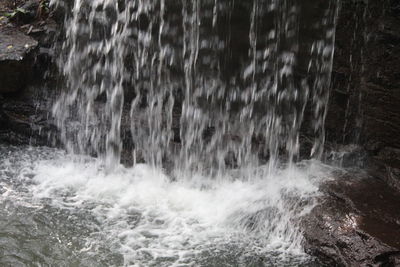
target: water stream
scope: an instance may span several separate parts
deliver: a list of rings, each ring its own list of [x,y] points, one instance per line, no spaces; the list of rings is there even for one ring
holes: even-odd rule
[[[0,263],[42,266],[313,266],[314,262],[303,252],[300,218],[313,208],[318,193],[318,183],[329,177],[329,169],[318,161],[322,155],[325,137],[324,128],[333,58],[338,1],[308,3],[298,0],[158,0],[53,0],[52,5],[65,9],[65,40],[59,50],[58,66],[65,81],[53,109],[66,151],[42,148],[0,146],[0,185],[1,225],[14,225],[9,232],[2,233],[12,245],[25,244],[17,255],[12,248],[5,246],[6,253],[0,254]],[[300,137],[304,132],[313,139],[306,153],[311,160],[300,161]],[[124,167],[120,162],[126,158],[132,159]],[[29,242],[24,242],[26,231],[30,234]],[[20,214],[26,214],[22,222],[18,221]]]

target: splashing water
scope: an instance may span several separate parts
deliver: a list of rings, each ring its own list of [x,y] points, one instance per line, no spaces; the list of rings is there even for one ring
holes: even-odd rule
[[[317,183],[329,173],[326,167],[315,162],[305,162],[294,170],[284,170],[272,177],[259,177],[250,182],[237,179],[234,173],[217,182],[213,179],[206,178],[172,182],[161,172],[147,165],[138,164],[133,168],[116,167],[112,173],[105,173],[104,162],[89,157],[69,155],[64,152],[46,148],[12,147],[0,146],[0,170],[0,199],[1,211],[0,224],[5,225],[3,235],[11,243],[26,242],[26,231],[32,233],[27,244],[17,251],[18,259],[11,262],[2,257],[0,263],[15,265],[20,262],[49,265],[108,266],[302,266],[314,266],[301,250],[301,236],[296,224],[299,218],[313,207],[313,198],[318,195]],[[21,223],[18,215],[21,211],[28,220]],[[0,243],[3,252],[11,248]],[[9,225],[17,224],[16,229]]]
[[[317,159],[321,156],[324,143],[324,127],[333,57],[338,0],[316,5],[298,0],[255,0],[251,1],[213,0],[152,1],[144,0],[53,0],[52,5],[65,8],[65,38],[58,63],[67,83],[53,109],[67,151],[95,156],[99,159],[55,152],[29,165],[31,180],[26,186],[29,193],[26,197],[42,205],[43,199],[51,199],[51,207],[62,212],[83,210],[91,215],[87,225],[94,225],[79,249],[99,255],[104,247],[124,257],[123,261],[106,265],[161,266],[216,266],[257,264],[248,259],[263,259],[257,265],[293,265],[295,261],[285,262],[281,255],[302,255],[299,219],[314,207],[318,181],[329,175],[315,161],[298,163],[300,148],[300,130],[304,128],[315,138],[310,154]],[[120,166],[122,152],[132,153],[134,165],[130,168]],[[24,173],[12,169],[22,181],[27,180]]]

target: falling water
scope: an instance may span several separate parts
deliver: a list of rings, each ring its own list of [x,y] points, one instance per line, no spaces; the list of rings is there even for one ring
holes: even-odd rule
[[[324,121],[326,114],[333,57],[336,19],[338,2],[331,1],[322,8],[324,13],[313,26],[316,33],[313,39],[299,44],[302,2],[293,0],[256,0],[246,3],[238,1],[134,1],[78,1],[54,1],[73,9],[66,19],[66,37],[63,47],[64,54],[60,59],[60,66],[66,79],[67,89],[53,108],[65,142],[70,149],[79,153],[92,153],[106,157],[111,165],[119,163],[122,145],[121,134],[121,119],[130,124],[134,145],[133,154],[154,166],[163,166],[163,162],[172,161],[175,169],[205,173],[221,172],[229,165],[239,168],[250,166],[259,166],[263,159],[268,161],[273,170],[277,166],[279,156],[285,156],[287,162],[291,163],[298,158],[300,130],[308,102],[314,114],[310,119],[316,142],[310,154],[321,157],[324,140]],[[244,40],[246,34],[233,35],[231,26],[244,27],[232,21],[232,11],[241,24],[248,26],[248,39]],[[125,108],[130,110],[129,118],[123,118]],[[304,57],[308,59],[308,67],[303,63]],[[132,97],[124,102],[124,94]],[[243,10],[243,14],[237,14],[239,10]]]
[[[65,10],[65,37],[58,62],[64,81],[61,94],[53,109],[68,155],[46,151],[37,163],[23,163],[33,174],[33,183],[28,185],[33,199],[52,199],[54,208],[64,210],[78,209],[88,211],[96,220],[87,219],[89,230],[97,233],[88,236],[83,244],[77,245],[81,251],[109,251],[122,254],[124,265],[138,264],[147,266],[198,265],[215,258],[215,266],[226,264],[255,264],[247,258],[257,258],[272,252],[271,256],[301,253],[300,217],[312,209],[317,192],[317,182],[326,175],[314,160],[300,162],[300,138],[302,134],[314,137],[314,144],[308,153],[314,159],[321,157],[325,138],[324,128],[333,58],[338,1],[312,3],[299,0],[255,0],[251,1],[225,0],[117,0],[53,0],[52,5]],[[132,156],[133,166],[124,167],[119,164],[128,152]],[[26,172],[14,175],[24,181]],[[13,152],[12,156],[18,159],[18,152]],[[104,250],[101,243],[110,245]]]

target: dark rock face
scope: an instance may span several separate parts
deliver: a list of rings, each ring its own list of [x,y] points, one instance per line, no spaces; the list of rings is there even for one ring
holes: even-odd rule
[[[46,146],[45,145],[54,146],[58,144],[57,134],[57,130],[52,121],[48,111],[49,107],[44,107],[42,103],[22,98],[17,98],[11,99],[9,98],[5,101],[0,101],[0,126],[0,142],[9,143],[15,145],[20,145],[25,144]]]
[[[33,63],[34,59],[32,53],[36,49],[38,45],[37,41],[21,32],[14,27],[8,26],[0,26],[0,93],[10,93],[20,91],[24,89],[28,85],[32,78]]]
[[[370,158],[368,164],[368,168],[369,172],[384,181],[390,186],[400,192],[400,149],[389,147],[385,147],[379,151],[376,155]]]
[[[25,1],[25,5],[20,8],[35,14],[24,20],[15,21],[14,25],[5,17],[1,17],[0,22],[0,142],[11,143],[9,144],[53,145],[57,144],[57,131],[50,116],[52,100],[55,96],[56,92],[50,84],[54,82],[51,72],[51,58],[53,53],[51,48],[56,40],[58,25],[50,19],[43,21],[36,16],[38,1]],[[4,3],[0,3],[0,14],[6,11],[10,12],[9,7],[4,10]],[[20,23],[31,23],[21,26]],[[17,18],[11,16],[12,20]]]
[[[400,210],[400,164],[399,160],[400,136],[400,71],[398,62],[399,58],[400,30],[399,3],[395,0],[365,1],[342,0],[336,35],[335,53],[329,111],[326,123],[329,142],[340,144],[361,144],[355,150],[348,147],[340,156],[345,166],[357,159],[363,158],[363,166],[371,176],[360,177],[361,171],[343,176],[322,186],[323,196],[320,203],[304,221],[305,244],[307,251],[329,266],[400,266],[400,220],[398,210]]]
[[[398,64],[400,51],[400,18],[398,14],[398,2],[390,0],[374,1],[355,1],[343,0],[337,27],[336,46],[332,79],[332,88],[330,106],[330,111],[327,118],[327,128],[329,140],[339,143],[380,144],[378,150],[386,146],[400,148],[400,65]]]
[[[394,211],[400,210],[400,194],[386,186],[384,182],[362,174],[358,173],[347,173],[334,181],[326,183],[321,189],[324,193],[320,203],[303,222],[306,251],[315,256],[323,263],[329,266],[398,266],[400,258],[400,214]]]

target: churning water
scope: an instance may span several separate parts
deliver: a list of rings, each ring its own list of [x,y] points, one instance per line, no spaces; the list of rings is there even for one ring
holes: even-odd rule
[[[1,260],[7,263],[22,262],[40,265],[91,266],[287,266],[312,264],[302,251],[301,243],[300,218],[313,208],[318,191],[318,182],[328,176],[328,170],[314,160],[299,162],[301,129],[312,139],[308,154],[316,160],[321,156],[325,138],[324,128],[334,47],[337,1],[329,1],[265,0],[242,1],[228,0],[74,0],[54,0],[52,5],[65,10],[65,41],[59,49],[59,65],[66,82],[53,109],[67,153],[45,148],[25,148],[1,147],[0,201],[3,215],[0,224],[14,225],[4,234],[11,244]],[[29,234],[29,242],[16,254],[11,252],[24,240],[24,234]],[[121,156],[132,159],[132,166],[121,166]],[[23,213],[27,220],[14,222]]]
[[[314,266],[312,260],[304,255],[300,245],[301,235],[297,227],[298,219],[313,207],[314,199],[318,194],[317,185],[327,174],[326,168],[314,162],[305,162],[292,170],[283,170],[270,177],[257,177],[251,181],[242,181],[233,175],[217,181],[206,177],[192,177],[191,181],[172,181],[163,173],[146,165],[137,165],[132,168],[116,167],[112,173],[107,173],[103,162],[89,157],[69,155],[59,149],[1,146],[0,151],[0,186],[1,264],[7,266],[211,266]]]

